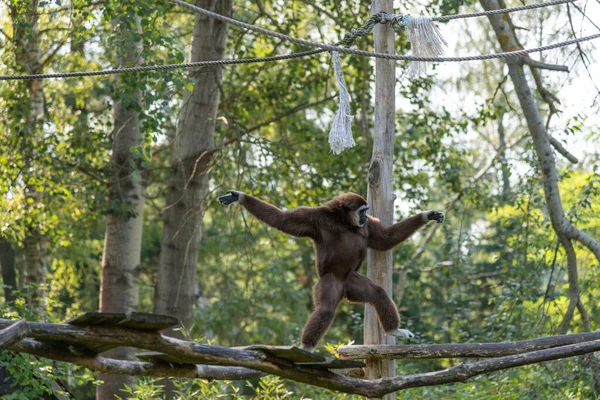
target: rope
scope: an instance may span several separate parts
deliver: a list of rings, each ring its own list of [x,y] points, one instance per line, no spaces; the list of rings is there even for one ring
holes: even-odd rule
[[[295,58],[308,56],[325,52],[320,49],[285,55],[259,58],[220,60],[215,60],[176,64],[155,65],[120,68],[96,71],[90,71],[63,73],[35,74],[28,75],[0,76],[0,81],[27,80],[78,77],[98,76],[136,72],[157,71],[191,68],[209,66],[214,66],[244,64],[285,60]]]
[[[248,29],[294,43],[311,47],[315,47],[319,49],[285,55],[259,58],[202,61],[189,63],[143,66],[111,69],[107,70],[63,73],[4,76],[0,76],[0,81],[27,80],[78,77],[97,76],[136,72],[171,70],[209,66],[222,66],[265,62],[285,60],[319,54],[328,51],[334,51],[368,57],[404,61],[444,62],[462,62],[516,57],[538,52],[545,51],[599,38],[600,33],[540,47],[515,51],[472,56],[454,57],[418,57],[374,52],[343,47],[338,45],[350,46],[357,37],[368,35],[377,23],[385,24],[389,23],[393,24],[397,23],[400,17],[382,12],[370,16],[364,25],[347,33],[342,40],[334,44],[324,44],[296,38],[252,25],[206,10],[180,0],[168,0],[206,15]],[[436,17],[452,19],[509,12],[515,10],[544,7],[574,1],[572,0],[555,0],[550,2],[512,8],[493,10],[471,14],[462,14],[445,17]]]
[[[234,25],[263,34],[274,37],[294,43],[310,47],[318,47],[330,51],[342,51],[334,45],[329,45],[292,37],[284,34],[259,27],[219,14],[213,12],[181,0],[167,0],[173,3],[178,4],[194,11],[222,21]],[[462,18],[466,18],[525,10],[546,7],[576,1],[574,0],[554,0],[544,3],[539,3],[511,8],[507,8],[485,11],[474,13],[435,17],[430,18],[435,21],[443,21]],[[389,23],[395,27],[399,27],[402,21],[403,15],[391,15],[382,11],[373,15],[369,18],[379,17],[376,23],[386,24]],[[346,51],[352,54],[367,55],[351,51]],[[412,61],[429,61],[427,60],[409,60]],[[381,59],[386,57],[377,57]],[[351,30],[353,32],[359,30]]]
[[[221,60],[203,61],[179,64],[172,64],[153,66],[141,66],[95,71],[47,74],[38,74],[7,76],[0,76],[0,81],[27,80],[80,77],[97,76],[136,72],[168,70],[200,67],[207,66],[221,66],[286,60],[314,55],[328,51],[324,49],[318,49],[285,55],[258,58],[240,59]],[[334,44],[334,46],[342,45],[351,46],[354,42],[356,38],[368,35],[374,27],[385,15],[380,13],[370,16],[365,23],[360,27],[347,32],[342,40]]]
[[[548,50],[598,38],[600,34],[597,34],[531,49],[525,49],[509,52],[495,53],[483,55],[460,57],[423,57],[405,56],[386,53],[380,53],[342,47],[335,45],[319,43],[293,37],[249,24],[238,20],[215,13],[185,2],[181,0],[167,0],[174,3],[179,4],[194,11],[228,23],[294,43],[306,46],[320,48],[329,51],[337,51],[345,53],[391,60],[412,61],[443,62],[456,62],[482,60],[520,56],[535,52]],[[369,17],[374,19],[378,18],[378,23],[385,24],[389,22],[393,24],[398,23],[398,16],[390,15],[382,11]],[[558,2],[565,2],[573,0],[556,0],[547,4],[553,5]],[[499,9],[497,10],[490,10],[498,13],[505,13],[507,9]],[[546,4],[536,5],[543,8]]]
[[[314,50],[279,56],[260,58],[202,61],[179,64],[156,65],[122,68],[106,70],[48,74],[41,74],[6,76],[0,76],[0,81],[27,80],[78,77],[95,76],[137,72],[169,70],[209,66],[222,66],[285,60],[322,53],[327,50]],[[336,51],[364,56],[391,60],[410,61],[445,62],[459,62],[485,60],[523,56],[532,53],[549,50],[600,38],[600,33],[570,40],[564,42],[528,49],[483,55],[456,57],[422,57],[406,56],[357,50],[334,46],[327,46]]]
[[[521,11],[526,10],[546,7],[568,3],[576,1],[577,0],[555,0],[544,3],[539,3],[515,7],[509,8],[497,9],[473,13],[469,13],[450,15],[446,16],[430,17],[434,21],[440,21],[438,22],[460,19],[477,17],[491,15]]]

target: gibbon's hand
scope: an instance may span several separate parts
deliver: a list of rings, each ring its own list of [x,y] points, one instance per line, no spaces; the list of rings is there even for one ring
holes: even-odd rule
[[[239,201],[242,194],[241,192],[230,190],[227,195],[220,196],[218,199],[219,202],[224,205],[228,205],[234,202],[235,202]]]
[[[432,221],[436,221],[437,223],[441,223],[443,222],[445,217],[443,212],[433,211],[429,211],[427,216],[428,220]]]

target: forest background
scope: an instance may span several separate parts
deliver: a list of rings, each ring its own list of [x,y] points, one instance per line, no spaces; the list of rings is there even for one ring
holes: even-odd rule
[[[2,318],[64,321],[87,311],[148,311],[179,316],[186,328],[172,333],[223,346],[257,344],[295,344],[312,305],[310,294],[316,279],[310,242],[291,238],[257,222],[238,207],[222,208],[215,199],[230,188],[248,192],[282,208],[318,205],[344,191],[366,194],[373,130],[374,60],[348,54],[341,58],[352,101],[356,147],[334,156],[326,139],[339,98],[329,55],[325,54],[273,63],[64,79],[0,82],[0,260],[3,282]],[[402,327],[410,329],[421,343],[508,341],[599,329],[600,268],[593,248],[552,225],[557,203],[552,203],[527,122],[503,59],[477,62],[437,64],[426,77],[408,78],[405,63],[398,62],[396,82],[397,103],[394,172],[397,220],[424,209],[447,210],[447,220],[430,235],[426,229],[394,251],[394,299],[401,309]],[[217,59],[261,57],[306,50],[293,44],[215,22],[167,2],[71,0],[0,1],[0,75],[95,70],[114,67]],[[558,151],[554,153],[560,202],[568,221],[594,239],[600,240],[600,68],[597,43],[588,42],[530,56],[543,63],[526,68],[527,80],[548,134],[579,161],[573,164]],[[594,358],[561,360],[482,376],[463,384],[414,389],[396,394],[400,398],[596,398],[600,392],[600,375]],[[369,2],[321,0],[270,1],[197,0],[196,5],[292,36],[330,44],[361,24],[371,13]],[[56,378],[77,399],[126,397],[159,398],[166,396],[158,380],[98,376],[75,366],[3,353],[0,362],[24,383],[20,398],[37,398]],[[524,47],[535,47],[600,32],[600,1],[582,0],[571,4],[512,14],[513,32]],[[278,398],[349,398],[353,397],[267,377],[246,383],[174,382],[181,399],[216,396]],[[503,51],[487,18],[440,23],[451,55],[481,54]],[[332,351],[340,344],[362,343],[363,306],[344,303],[319,351]],[[479,10],[490,1],[398,1],[395,12],[436,16]],[[398,361],[398,375],[447,367],[457,360]],[[405,33],[397,34],[397,53],[406,53],[409,47]],[[372,50],[371,36],[357,41],[357,48]],[[130,395],[98,380],[130,387]],[[548,69],[548,64],[568,66],[570,73]]]

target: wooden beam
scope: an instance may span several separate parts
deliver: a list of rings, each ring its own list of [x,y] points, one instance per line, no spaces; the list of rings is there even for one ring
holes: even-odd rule
[[[33,354],[52,359],[69,362],[97,371],[131,375],[199,377],[211,378],[218,375],[224,379],[252,376],[257,371],[340,392],[357,394],[373,398],[380,398],[389,393],[414,387],[438,385],[464,381],[472,377],[490,372],[562,358],[600,351],[600,339],[529,352],[453,366],[445,370],[388,378],[372,381],[339,375],[326,370],[300,367],[288,361],[269,357],[257,351],[232,349],[223,347],[205,345],[163,336],[159,334],[120,328],[80,327],[64,324],[25,322],[28,329],[25,334],[26,338],[6,349]],[[132,346],[198,360],[199,365],[204,360],[223,367],[245,367],[241,369],[190,365],[125,361],[102,357],[78,344],[88,342],[92,339],[105,343]],[[15,321],[0,320],[0,329],[8,327]],[[581,335],[565,335],[567,340]],[[586,340],[594,336],[581,336]]]
[[[0,350],[5,349],[20,341],[22,337],[24,337],[28,331],[28,326],[26,322],[22,320],[20,321],[13,321],[13,323],[0,330]]]
[[[587,333],[552,336],[515,342],[491,343],[472,343],[460,344],[456,343],[442,344],[392,345],[366,345],[340,346],[337,351],[341,358],[348,359],[425,359],[448,358],[480,358],[505,356],[546,349],[600,339],[600,332],[591,332]]]
[[[122,375],[164,377],[172,377],[202,379],[235,380],[246,380],[266,376],[266,373],[242,367],[232,367],[205,365],[184,364],[167,362],[145,362],[114,359],[100,356],[83,347],[71,346],[57,346],[30,339],[26,339],[11,348],[12,350],[50,359],[75,364],[96,372]]]
[[[393,208],[394,198],[392,173],[393,165],[394,144],[395,96],[395,60],[376,59],[374,127],[374,137],[372,157],[368,180],[368,198],[372,214],[388,227],[393,223]],[[367,276],[376,284],[384,288],[388,294],[392,297],[392,251],[384,252],[369,250]],[[365,308],[364,339],[364,344],[395,344],[395,338],[386,336],[379,323],[374,308],[368,304]],[[374,43],[376,52],[395,54],[394,30],[387,25],[379,24],[374,27]],[[389,378],[395,376],[395,361],[368,360],[365,375],[367,379]],[[393,15],[393,0],[373,0],[371,13],[383,11]],[[395,395],[384,396],[384,400],[393,400]]]

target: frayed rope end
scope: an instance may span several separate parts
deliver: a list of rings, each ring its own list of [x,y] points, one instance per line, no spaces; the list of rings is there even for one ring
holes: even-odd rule
[[[418,17],[404,16],[402,19],[402,24],[405,25],[410,43],[411,43],[412,55],[418,57],[438,57],[442,56],[447,45],[439,29],[431,18],[425,17]],[[428,67],[427,62],[421,61],[412,61],[409,66],[408,75],[412,77],[427,73]]]
[[[340,101],[338,110],[335,115],[329,135],[329,142],[331,150],[336,155],[341,153],[344,149],[354,147],[356,144],[352,135],[352,122],[354,117],[351,113],[350,100],[349,93],[344,79],[341,65],[340,54],[336,51],[332,51],[331,54],[333,61],[334,70],[338,84]]]

